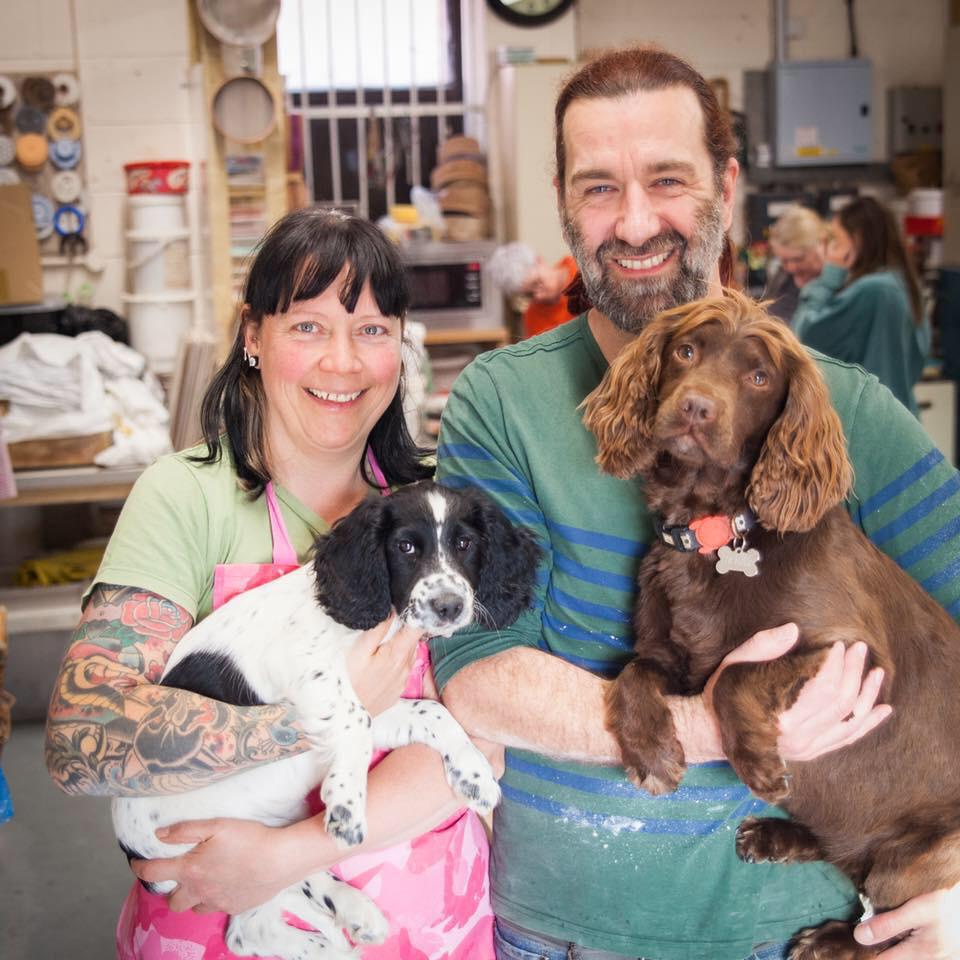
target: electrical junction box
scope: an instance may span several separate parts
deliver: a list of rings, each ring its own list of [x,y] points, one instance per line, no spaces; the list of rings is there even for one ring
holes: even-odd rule
[[[942,149],[943,126],[942,105],[942,88],[938,86],[897,86],[888,89],[888,148],[891,157],[906,153]]]
[[[844,60],[786,61],[772,64],[774,97],[773,110],[775,165],[783,167],[865,164],[871,162],[873,135],[872,88],[872,65],[868,60],[848,59]]]

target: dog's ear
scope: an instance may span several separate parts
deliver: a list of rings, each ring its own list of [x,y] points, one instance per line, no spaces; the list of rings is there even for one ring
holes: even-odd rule
[[[543,554],[536,537],[528,528],[514,525],[499,507],[483,494],[473,492],[469,494],[473,501],[469,515],[470,524],[480,532],[483,541],[481,569],[475,597],[479,610],[478,622],[491,629],[500,629],[512,623],[532,604],[538,564]]]
[[[389,575],[384,548],[388,522],[388,497],[367,498],[349,514],[336,523],[328,533],[317,539],[314,561],[317,599],[334,620],[352,629],[368,630],[386,619],[391,609]]]
[[[662,356],[669,334],[667,326],[654,322],[633,342],[624,349],[608,369],[599,385],[583,402],[585,426],[596,436],[598,451],[596,460],[603,471],[621,479],[628,479],[650,466],[654,450],[652,440],[654,423],[658,405],[658,391],[662,365]]]
[[[770,429],[759,458],[752,472],[747,492],[747,502],[764,527],[781,532],[804,532],[814,527],[826,513],[844,499],[852,484],[852,468],[848,457],[841,423],[830,401],[827,386],[816,364],[798,343],[785,348],[784,360],[791,372],[784,411]]]

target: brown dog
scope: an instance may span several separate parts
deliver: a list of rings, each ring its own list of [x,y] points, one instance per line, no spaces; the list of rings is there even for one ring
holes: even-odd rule
[[[656,794],[677,788],[685,763],[663,695],[697,693],[725,655],[758,630],[793,621],[800,626],[800,642],[775,662],[733,664],[722,672],[712,695],[726,753],[739,776],[760,798],[781,804],[795,819],[746,819],[737,832],[737,853],[747,861],[829,860],[849,875],[878,909],[890,909],[919,894],[960,881],[960,630],[939,604],[862,535],[841,504],[852,480],[841,428],[816,365],[786,326],[737,293],[663,313],[620,355],[586,403],[585,424],[598,437],[598,464],[616,477],[642,476],[649,507],[661,517],[660,537],[642,563],[634,622],[637,655],[611,687],[606,722],[619,741],[625,765],[637,783]],[[866,641],[872,663],[886,670],[881,699],[894,705],[893,717],[857,743],[811,762],[784,764],[777,751],[777,715],[790,706],[837,639],[847,643]],[[798,935],[791,957],[870,957],[879,951],[856,944],[848,922],[834,921]]]

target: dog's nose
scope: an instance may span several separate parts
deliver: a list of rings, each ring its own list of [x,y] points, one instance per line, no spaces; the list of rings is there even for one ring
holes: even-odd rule
[[[717,411],[717,405],[715,401],[699,393],[691,391],[684,395],[680,404],[680,411],[686,420],[692,424],[711,422],[716,419]]]
[[[453,622],[459,617],[463,610],[464,605],[462,597],[452,592],[446,592],[434,597],[430,600],[430,607],[441,620],[445,622]]]

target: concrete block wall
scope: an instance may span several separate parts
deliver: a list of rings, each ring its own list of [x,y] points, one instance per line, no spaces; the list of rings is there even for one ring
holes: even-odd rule
[[[188,0],[7,0],[0,20],[0,73],[61,70],[75,73],[80,83],[86,182],[86,206],[90,216],[88,268],[67,273],[64,267],[46,266],[44,272],[46,293],[53,298],[63,294],[66,283],[75,292],[84,280],[94,287],[93,303],[123,313],[122,294],[126,287],[125,265],[126,193],[123,164],[146,159],[185,159],[191,162],[191,190],[187,199],[188,221],[192,228],[191,261],[193,280],[198,289],[204,266],[196,238],[202,164],[206,151],[206,122],[194,91],[201,78],[189,62]]]

